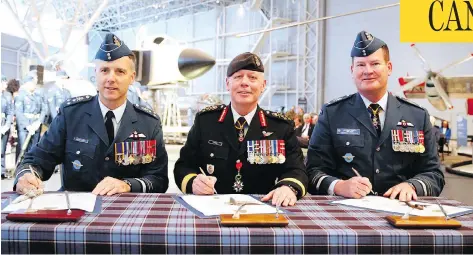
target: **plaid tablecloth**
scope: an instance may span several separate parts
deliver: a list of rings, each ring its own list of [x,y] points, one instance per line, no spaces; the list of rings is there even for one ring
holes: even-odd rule
[[[8,221],[3,213],[1,222],[2,236],[1,253],[8,253],[158,253],[348,253],[426,253],[430,254],[447,253],[473,253],[473,214],[456,218],[464,224],[462,228],[455,230],[406,230],[393,228],[384,218],[385,213],[375,212],[328,204],[330,201],[341,198],[320,196],[307,196],[298,202],[297,206],[287,209],[295,213],[289,216],[290,222],[289,226],[281,228],[248,228],[220,227],[217,218],[203,219],[196,217],[184,207],[174,201],[170,194],[124,194],[103,198],[103,210],[101,214],[87,215],[76,223],[17,223]],[[461,205],[458,201],[442,199],[442,203],[448,205]],[[9,193],[2,193],[2,200],[8,197]]]

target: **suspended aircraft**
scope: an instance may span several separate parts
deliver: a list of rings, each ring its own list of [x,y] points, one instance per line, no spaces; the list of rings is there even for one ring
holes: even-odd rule
[[[414,43],[410,45],[422,62],[426,73],[424,77],[418,77],[408,76],[399,78],[399,82],[401,86],[401,90],[407,98],[427,98],[430,103],[437,109],[441,111],[450,110],[454,108],[449,98],[473,98],[473,75],[461,76],[443,76],[441,73],[448,69],[466,62],[473,59],[473,53],[460,60],[452,63],[442,68],[437,71],[433,71]]]

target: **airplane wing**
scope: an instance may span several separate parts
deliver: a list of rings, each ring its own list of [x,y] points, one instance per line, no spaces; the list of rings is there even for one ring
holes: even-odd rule
[[[471,75],[469,76],[452,76],[442,77],[443,81],[444,79],[444,84],[446,84],[446,91],[451,98],[473,98],[473,76]]]
[[[414,87],[411,89],[404,91],[404,96],[405,94],[406,98],[425,98],[425,82],[421,82],[423,83],[419,83],[419,85]],[[405,76],[407,77],[400,77],[398,80],[401,87],[416,79],[419,79],[419,77],[409,76]]]

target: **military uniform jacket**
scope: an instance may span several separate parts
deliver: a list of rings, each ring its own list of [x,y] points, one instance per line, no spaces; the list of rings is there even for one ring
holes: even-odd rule
[[[115,178],[128,180],[131,184],[131,192],[165,192],[168,187],[168,179],[167,175],[168,157],[164,146],[162,129],[159,117],[150,110],[139,106],[133,105],[128,101],[116,135],[113,143],[109,142],[103,118],[98,101],[98,96],[85,96],[68,99],[61,107],[58,114],[51,124],[50,128],[41,139],[26,155],[22,163],[18,166],[15,183],[22,174],[24,169],[28,169],[30,164],[35,167],[42,180],[50,179],[56,165],[63,163],[63,189],[75,191],[92,191],[98,183],[108,176]],[[156,158],[151,163],[143,164],[120,165],[116,163],[114,143],[139,141],[156,140]],[[131,135],[136,132],[139,136]]]
[[[183,193],[192,193],[192,183],[199,171],[200,166],[208,176],[215,176],[217,180],[215,186],[216,191],[221,194],[237,193],[233,186],[237,172],[236,163],[238,159],[242,163],[241,172],[243,188],[239,193],[250,194],[265,194],[282,185],[289,185],[298,191],[298,197],[305,195],[308,181],[303,162],[303,156],[294,133],[292,121],[286,119],[281,114],[263,110],[258,107],[249,127],[243,142],[239,143],[230,106],[221,105],[208,107],[197,114],[194,124],[189,133],[186,143],[180,152],[180,156],[175,165],[174,174],[176,183]],[[285,162],[281,164],[252,164],[248,161],[247,142],[253,140],[283,140],[285,144]],[[262,126],[260,114],[264,117]]]
[[[66,101],[67,99],[71,98],[71,93],[66,88],[62,88],[56,85],[52,88],[50,88],[48,92],[48,96],[47,100],[50,111],[51,117],[51,119],[54,119],[57,115],[58,110],[62,103]]]
[[[44,97],[44,90],[41,88],[37,88],[31,93],[25,90],[20,90],[19,95],[15,99],[15,113],[17,121],[17,125],[19,126],[20,132],[25,130],[26,127],[39,120],[42,124],[46,121],[49,115],[49,108]]]
[[[359,171],[361,176],[369,178],[375,194],[382,195],[391,187],[406,181],[414,186],[419,196],[438,196],[442,191],[444,184],[444,177],[441,171],[435,140],[427,111],[420,107],[406,100],[389,94],[388,99],[384,125],[379,139],[372,124],[369,113],[360,95],[357,93],[327,104],[323,108],[309,144],[307,168],[310,182],[309,193],[314,194],[327,194],[329,186],[334,180],[341,179],[345,180],[355,176],[352,167]],[[421,153],[393,151],[391,130],[423,131],[425,152]],[[410,125],[405,126],[398,124],[403,120]]]
[[[13,107],[12,96],[10,92],[4,91],[3,90],[1,97],[1,127],[7,126],[11,126],[13,118]]]

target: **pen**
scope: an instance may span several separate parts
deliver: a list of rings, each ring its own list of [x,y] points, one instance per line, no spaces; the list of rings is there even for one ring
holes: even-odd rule
[[[70,203],[68,191],[65,191],[66,200],[67,204],[68,212],[67,210],[67,215],[70,215],[71,214]]]
[[[362,177],[356,169],[352,167],[353,172],[354,172],[357,177]],[[375,194],[373,190],[371,190],[369,191],[373,194]]]
[[[446,222],[449,218],[445,210],[441,204],[440,204],[438,200],[437,199],[437,203],[442,212],[445,216],[445,217]]]
[[[204,176],[207,176],[201,167],[199,167],[199,168],[201,172]],[[218,194],[215,188],[213,188],[214,193],[217,194]]]

